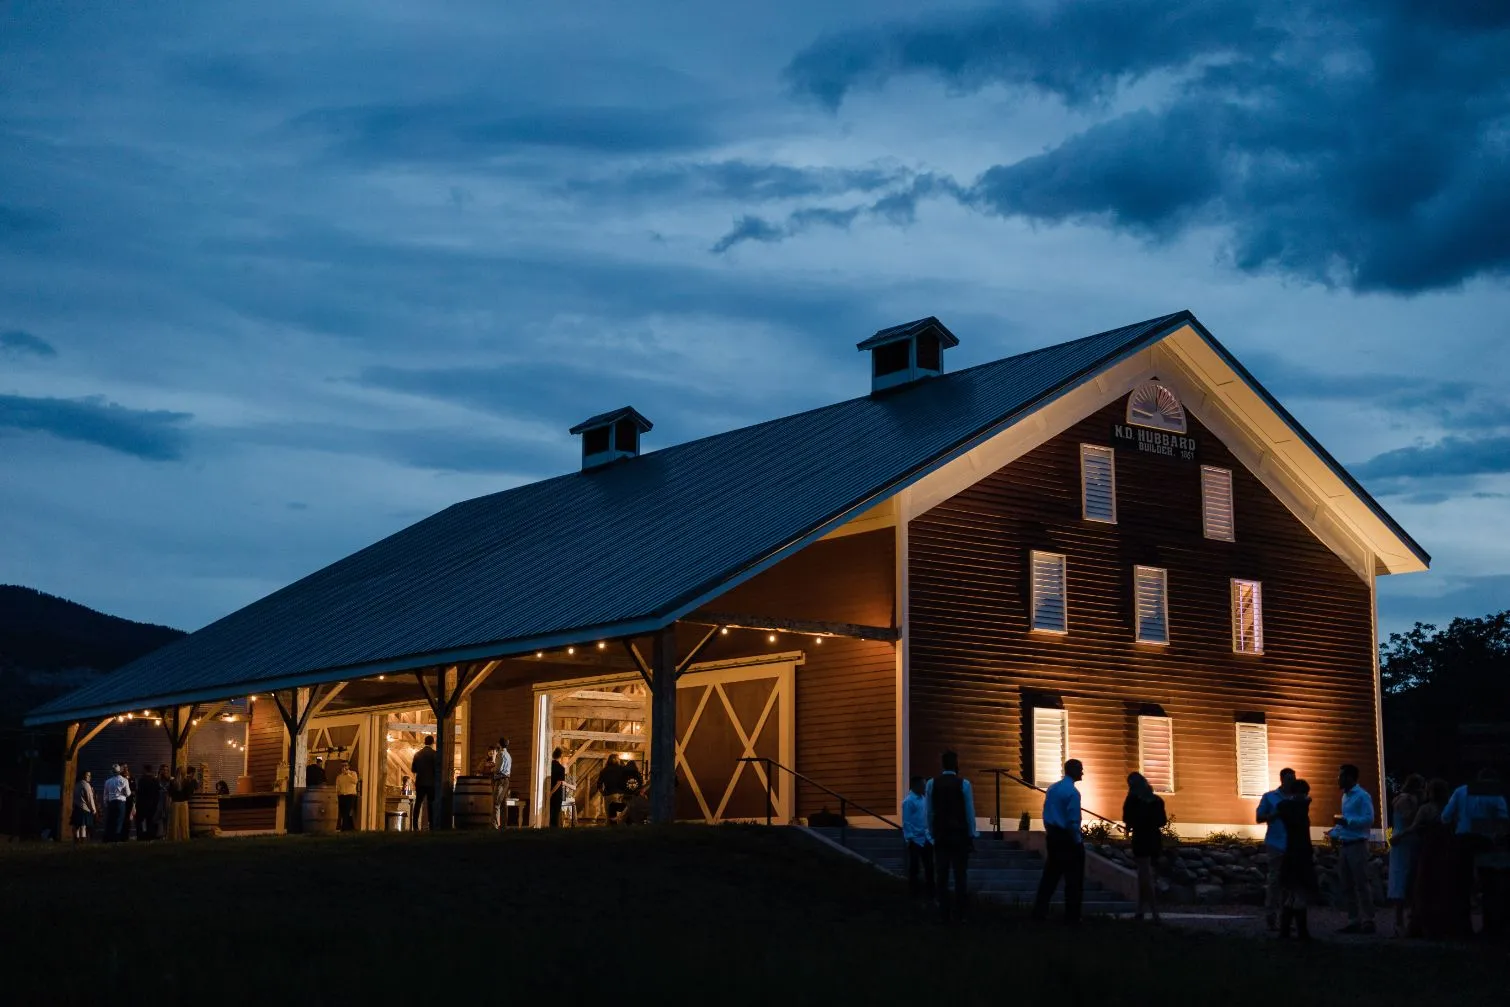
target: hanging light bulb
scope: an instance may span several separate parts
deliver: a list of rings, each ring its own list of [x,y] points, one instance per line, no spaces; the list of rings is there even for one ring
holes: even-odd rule
[[[575,651],[575,647],[568,647],[567,650],[568,655],[574,655]]]
[[[768,642],[773,644],[776,642],[777,638],[776,634],[773,633],[768,635]]]

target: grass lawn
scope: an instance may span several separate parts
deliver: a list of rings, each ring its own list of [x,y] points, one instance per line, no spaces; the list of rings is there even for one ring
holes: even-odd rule
[[[909,911],[901,884],[784,829],[688,827],[434,835],[373,834],[93,846],[0,846],[0,906],[4,906],[2,1003],[123,1003],[140,994],[155,1006],[183,1003],[323,1004],[445,1002],[809,1003],[1004,1004],[1292,1004],[1451,1003],[1456,1007],[1510,1002],[1510,967],[1501,949],[1419,947],[1384,941],[1368,946],[1297,946],[1262,940],[1164,932],[1127,922],[1089,921],[1081,928],[1033,924],[1010,910],[982,906],[969,927],[946,929]],[[427,982],[445,998],[421,992]]]

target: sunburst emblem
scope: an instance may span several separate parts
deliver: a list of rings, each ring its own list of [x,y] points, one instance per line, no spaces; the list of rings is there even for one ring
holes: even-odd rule
[[[1184,409],[1173,392],[1165,386],[1155,383],[1146,383],[1135,389],[1129,396],[1127,408],[1127,423],[1178,434],[1187,433],[1187,423]]]

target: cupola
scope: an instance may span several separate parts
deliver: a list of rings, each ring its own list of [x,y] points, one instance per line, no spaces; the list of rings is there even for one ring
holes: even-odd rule
[[[872,394],[906,385],[927,377],[944,374],[943,351],[957,345],[959,341],[936,317],[930,317],[880,330],[856,346],[861,351],[870,351],[872,366]]]
[[[569,434],[582,436],[582,467],[584,471],[624,458],[637,457],[640,451],[640,435],[652,429],[652,423],[634,409],[628,406],[592,417],[571,428]]]

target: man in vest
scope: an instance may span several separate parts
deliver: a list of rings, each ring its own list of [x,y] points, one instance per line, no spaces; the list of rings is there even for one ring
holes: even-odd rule
[[[933,839],[937,878],[937,895],[942,919],[947,925],[952,919],[963,920],[967,901],[967,879],[968,861],[977,831],[971,784],[958,775],[958,755],[951,750],[942,754],[942,772],[927,783],[926,794],[929,833]],[[954,879],[954,892],[951,900],[949,891],[949,880],[952,872]]]

